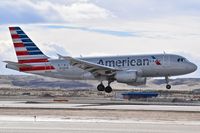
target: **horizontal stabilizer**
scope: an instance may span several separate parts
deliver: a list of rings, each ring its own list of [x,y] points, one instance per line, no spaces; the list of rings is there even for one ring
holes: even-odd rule
[[[2,61],[4,62],[11,65],[19,67],[30,67],[32,65],[23,64],[15,62],[9,61]]]

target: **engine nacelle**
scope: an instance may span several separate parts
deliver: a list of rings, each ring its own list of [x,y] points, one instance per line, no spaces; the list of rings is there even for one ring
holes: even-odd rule
[[[126,83],[126,84],[135,86],[142,85],[146,84],[146,78],[144,77],[139,77],[137,71],[133,71],[127,70],[129,71],[118,71],[115,76],[116,81],[120,83]]]
[[[146,77],[137,77],[136,81],[131,83],[126,83],[129,85],[135,86],[144,85],[146,84]]]
[[[137,72],[135,71],[118,71],[115,76],[116,81],[120,83],[131,83],[136,81],[137,77]]]

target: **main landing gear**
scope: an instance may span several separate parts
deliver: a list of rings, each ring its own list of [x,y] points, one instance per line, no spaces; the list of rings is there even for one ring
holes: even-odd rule
[[[112,87],[110,85],[111,82],[108,82],[108,86],[105,87],[102,82],[97,86],[97,90],[100,91],[105,91],[107,93],[111,93],[112,91]]]
[[[171,89],[171,85],[169,83],[169,77],[167,76],[165,76],[166,84],[167,82],[166,89]]]
[[[104,91],[105,89],[105,85],[104,87],[103,83],[101,83],[97,86],[97,90],[100,91]]]

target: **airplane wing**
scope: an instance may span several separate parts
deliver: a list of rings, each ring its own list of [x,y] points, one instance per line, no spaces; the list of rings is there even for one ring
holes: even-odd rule
[[[95,75],[93,76],[103,75],[110,76],[108,75],[113,75],[116,71],[120,71],[120,69],[118,69],[111,67],[106,66],[94,63],[79,59],[68,56],[64,56],[58,55],[60,59],[61,58],[65,59],[71,62],[69,63],[73,66],[75,66],[82,69],[92,73],[93,74]]]

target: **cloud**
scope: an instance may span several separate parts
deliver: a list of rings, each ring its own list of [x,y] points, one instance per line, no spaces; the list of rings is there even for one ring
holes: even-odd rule
[[[1,9],[0,16],[1,20],[0,22],[1,24],[14,23],[26,23],[45,22],[44,16],[40,15],[39,11],[36,10],[32,5],[30,1],[22,1],[18,0],[14,2],[10,0],[6,0],[8,1],[0,1],[0,11]]]
[[[10,45],[11,43],[11,41],[0,40],[1,49],[0,50],[0,72],[1,76],[3,74],[20,74],[22,73],[12,70],[6,69],[5,67],[5,63],[3,61],[9,60],[11,61],[15,61],[17,60],[16,57],[14,49],[12,45]]]
[[[25,0],[27,1],[21,0],[16,0],[14,3],[12,0],[8,0],[6,1],[0,1],[0,10],[1,8],[0,16],[1,20],[0,23],[2,24],[13,23],[17,24],[22,23],[34,23],[55,22],[74,22],[91,21],[109,18],[110,17],[112,17],[112,13],[107,10],[96,5],[85,0],[79,0],[69,3],[62,1],[58,1],[56,4],[55,1],[43,1]]]
[[[115,36],[126,37],[135,36],[138,34],[136,33],[127,31],[117,30],[102,29],[98,28],[94,28],[82,27],[67,25],[43,25],[48,28],[59,29],[65,28],[68,29],[80,30],[84,31],[93,32],[104,34],[106,34]]]
[[[11,60],[15,61],[16,59],[7,27],[11,23],[21,26],[37,45],[49,56],[57,58],[56,53],[68,55],[70,51],[72,56],[111,55],[139,54],[160,53],[164,51],[168,53],[175,53],[182,54],[190,60],[194,60],[199,66],[200,50],[200,32],[199,34],[200,25],[199,8],[200,2],[196,0],[185,1],[179,0],[159,1],[161,0],[125,0],[108,0],[104,1],[100,0],[59,0],[56,2],[53,0],[28,0],[26,1],[18,0],[14,2],[10,0],[0,1],[0,20],[1,18],[0,24],[0,41],[1,47],[0,52],[0,61],[5,60]],[[4,64],[0,63],[0,69],[2,73],[7,73],[14,72],[3,68]],[[199,73],[194,73],[194,75],[200,75]]]
[[[46,22],[50,23],[54,22],[59,23],[89,23],[102,21],[106,22],[116,20],[116,19],[121,20],[145,20],[143,21],[160,18],[165,18],[181,16],[188,16],[199,17],[200,7],[200,1],[198,0],[182,1],[184,0],[168,0],[166,1],[156,0],[108,0],[104,1],[100,0],[57,0],[56,2],[53,0],[17,0],[14,2],[11,0],[4,1],[0,1],[0,10],[1,8],[0,16],[0,20],[1,18],[0,24],[5,24],[10,23],[14,24],[25,23],[46,23]]]
[[[94,3],[106,9],[108,9],[115,14],[118,18],[123,19],[135,20],[139,20],[143,19],[144,20],[158,18],[163,18],[173,16],[173,17],[178,16],[198,16],[200,10],[199,5],[200,7],[200,1],[198,0],[184,0],[186,1],[180,0],[132,0],[114,0],[116,1],[110,0],[103,1],[101,0],[95,0]]]
[[[67,51],[66,52],[66,48],[59,44],[52,43],[48,44],[50,43],[43,43],[41,48],[46,49],[44,50],[46,55],[52,58],[58,58],[58,55],[56,54],[66,55],[66,56],[71,54]]]
[[[112,16],[112,15],[109,11],[97,6],[98,5],[96,5],[92,3],[87,3],[77,2],[79,3],[74,3],[68,6],[65,6],[57,7],[58,9],[57,10],[64,20],[71,22],[76,21],[84,20],[101,19],[105,19]]]

